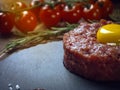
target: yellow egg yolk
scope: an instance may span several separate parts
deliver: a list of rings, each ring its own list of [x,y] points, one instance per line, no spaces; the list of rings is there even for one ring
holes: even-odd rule
[[[100,28],[97,33],[97,38],[98,42],[105,43],[114,43],[119,44],[120,42],[120,25],[118,24],[107,24],[109,25],[105,25]]]

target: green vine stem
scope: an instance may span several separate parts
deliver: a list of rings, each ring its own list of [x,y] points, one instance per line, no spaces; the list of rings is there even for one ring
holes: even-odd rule
[[[80,24],[69,24],[67,23],[66,27],[63,27],[59,28],[53,27],[52,30],[50,30],[40,31],[39,33],[32,35],[17,39],[10,41],[4,48],[0,53],[0,57],[4,56],[6,54],[14,51],[17,50],[26,48],[37,45],[38,44],[45,43],[49,41],[60,40],[62,39],[63,34],[71,30],[72,30]]]

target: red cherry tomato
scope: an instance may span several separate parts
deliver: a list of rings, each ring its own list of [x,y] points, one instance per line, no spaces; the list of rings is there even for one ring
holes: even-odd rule
[[[16,11],[26,8],[27,6],[24,2],[18,1],[16,2],[11,5],[11,10]]]
[[[62,19],[67,22],[72,23],[77,23],[81,18],[83,13],[83,9],[81,5],[79,4],[74,4],[76,5],[72,6],[72,8],[68,8],[70,7],[66,5],[63,11],[62,12]]]
[[[31,4],[30,2],[30,7],[32,7],[32,9],[30,11],[34,13],[39,20],[39,14],[40,10],[42,7],[42,3],[44,3],[44,0],[32,0]]]
[[[84,8],[83,13],[84,14],[83,17],[85,20],[100,20],[101,18],[101,10],[97,3],[93,5],[92,3],[89,8],[87,7]]]
[[[111,0],[98,0],[97,4],[98,2],[100,9],[101,7],[102,13],[102,18],[107,18],[108,17],[111,12],[112,14],[112,12],[114,8],[113,2],[112,4]]]
[[[89,4],[94,4],[99,0],[89,0],[89,2],[88,0]]]
[[[55,8],[55,10],[59,11],[59,12],[61,16],[61,21],[63,21],[62,16],[63,11],[66,5],[66,3],[65,2],[61,2],[61,3],[56,4],[54,8]]]
[[[59,3],[55,5],[55,9],[60,11],[64,10],[64,9],[66,5],[66,3],[64,2],[60,2],[62,3]]]
[[[26,33],[34,30],[34,29],[37,25],[37,19],[35,15],[33,15],[35,14],[29,11],[22,11],[24,12],[20,12],[16,17],[15,20],[15,24],[16,26],[21,32]]]
[[[39,15],[40,19],[40,21],[44,23],[45,26],[46,24],[46,27],[51,28],[49,27],[57,26],[57,25],[60,21],[61,20],[61,16],[59,11],[55,9],[50,7],[51,6],[45,5],[41,10]]]
[[[4,12],[0,12],[0,32],[1,34],[6,36],[10,34],[14,25],[14,15],[12,13]]]

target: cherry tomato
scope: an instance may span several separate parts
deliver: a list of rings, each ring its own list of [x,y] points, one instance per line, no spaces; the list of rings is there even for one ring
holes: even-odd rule
[[[59,3],[55,5],[55,9],[60,11],[64,10],[64,9],[66,5],[66,3],[64,2],[60,2],[62,3]]]
[[[65,2],[61,2],[61,3],[56,4],[54,8],[55,8],[55,10],[59,11],[59,12],[61,16],[61,22],[62,20],[62,14],[64,9],[66,5],[66,3]]]
[[[89,0],[88,2],[91,4],[95,4],[98,0]]]
[[[61,20],[61,16],[59,11],[55,9],[50,7],[49,5],[45,5],[41,10],[39,15],[41,22],[43,22],[45,26],[46,24],[46,27],[51,28],[49,27],[57,26],[57,25],[60,21]]]
[[[37,25],[37,19],[35,15],[33,15],[35,14],[30,11],[24,11],[22,12],[21,12],[16,16],[15,21],[15,25],[21,32],[26,33],[34,30],[34,29]]]
[[[16,2],[14,2],[11,6],[11,10],[16,11],[26,8],[27,6],[24,2],[18,1]]]
[[[39,20],[39,13],[42,6],[42,3],[44,3],[44,0],[32,0],[31,4],[30,2],[30,7],[33,7],[30,11],[34,13]]]
[[[113,3],[109,0],[98,0],[97,4],[98,2],[100,9],[101,7],[102,13],[102,18],[107,18],[108,17],[110,13],[112,13],[114,7]]]
[[[77,23],[81,18],[83,13],[83,9],[80,4],[76,4],[71,7],[73,8],[70,8],[67,4],[65,7],[63,11],[62,12],[62,17],[63,21],[65,21],[71,23]]]
[[[14,15],[12,13],[6,12],[0,12],[0,32],[1,34],[6,36],[10,34],[14,25]]]
[[[89,8],[87,7],[84,8],[83,13],[84,13],[83,18],[86,20],[100,20],[102,15],[101,14],[101,10],[97,3],[95,4],[90,4],[90,7]]]

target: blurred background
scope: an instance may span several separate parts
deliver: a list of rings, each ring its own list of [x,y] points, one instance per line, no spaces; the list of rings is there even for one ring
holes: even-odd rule
[[[29,2],[33,0],[0,0],[0,3],[6,3],[18,1],[22,1]],[[112,2],[119,3],[120,1],[120,0],[111,0]],[[51,0],[47,0],[45,1],[49,1]],[[73,1],[75,0],[71,0]]]

